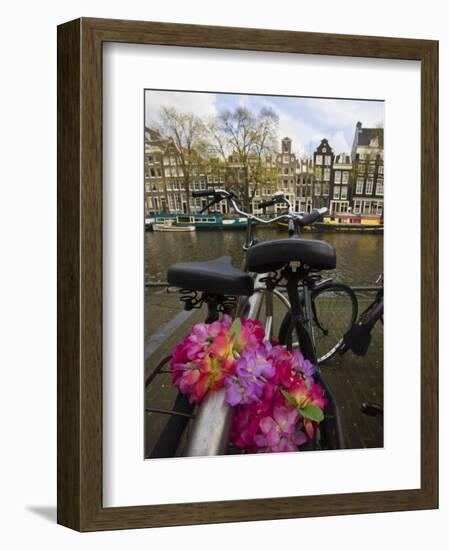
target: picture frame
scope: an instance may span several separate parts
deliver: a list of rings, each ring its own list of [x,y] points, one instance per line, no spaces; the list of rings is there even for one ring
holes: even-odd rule
[[[88,531],[261,520],[430,509],[438,507],[438,130],[438,41],[424,40],[175,24],[168,23],[81,18],[58,26],[58,383],[58,523],[79,531]],[[186,503],[111,507],[103,507],[102,402],[103,321],[102,178],[102,47],[107,42],[290,53],[333,56],[414,60],[421,63],[421,422],[420,444],[421,466],[421,487],[417,489]]]

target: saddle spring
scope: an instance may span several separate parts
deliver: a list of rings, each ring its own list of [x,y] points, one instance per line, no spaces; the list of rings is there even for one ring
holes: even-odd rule
[[[180,289],[180,301],[184,303],[184,309],[188,311],[201,308],[202,304],[204,303],[208,304],[210,310],[220,313],[231,313],[236,306],[237,302],[237,296],[227,295],[218,295],[207,293],[198,294],[200,292],[189,289]]]

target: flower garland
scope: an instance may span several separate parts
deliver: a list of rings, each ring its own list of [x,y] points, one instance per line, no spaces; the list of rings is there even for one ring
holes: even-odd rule
[[[230,435],[232,444],[249,453],[298,451],[299,447],[314,437],[315,429],[324,418],[324,408],[327,403],[323,388],[314,380],[315,366],[303,357],[299,350],[289,351],[283,345],[273,345],[265,339],[264,329],[260,322],[244,318],[232,319],[225,314],[221,320],[209,324],[201,323],[195,324],[189,335],[175,348],[169,364],[173,383],[183,394],[188,394],[191,402],[200,403],[207,392],[224,388],[226,403],[235,408]]]

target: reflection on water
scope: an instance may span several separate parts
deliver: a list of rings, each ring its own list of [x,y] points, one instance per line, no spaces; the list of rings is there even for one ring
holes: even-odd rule
[[[147,280],[158,281],[165,281],[167,268],[174,263],[184,261],[196,261],[209,260],[225,255],[232,256],[235,267],[241,267],[243,263],[244,252],[242,248],[245,237],[245,231],[232,231],[210,230],[204,231],[173,233],[149,232],[145,233],[145,274]],[[337,268],[332,274],[338,279],[352,285],[373,285],[383,268],[383,234],[322,233],[320,234],[304,234],[304,238],[309,238],[326,240],[335,247],[337,255]],[[256,228],[256,235],[263,240],[285,238],[287,234],[274,228]]]

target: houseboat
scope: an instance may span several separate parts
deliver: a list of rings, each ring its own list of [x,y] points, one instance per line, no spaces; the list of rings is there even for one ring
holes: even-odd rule
[[[302,231],[309,232],[323,232],[327,231],[332,232],[359,233],[383,233],[383,218],[379,215],[367,215],[347,213],[340,213],[336,214],[329,214],[323,217],[323,221],[315,222],[313,225],[304,227]],[[288,221],[281,221],[276,223],[281,230],[288,230]]]
[[[153,216],[147,216],[145,220],[145,230],[153,230],[155,225],[166,224],[166,223],[173,224],[176,226],[193,226],[196,230],[211,229],[221,229],[225,230],[244,229],[247,225],[247,219],[245,218],[229,217],[222,214],[212,215],[190,214],[157,214]]]

